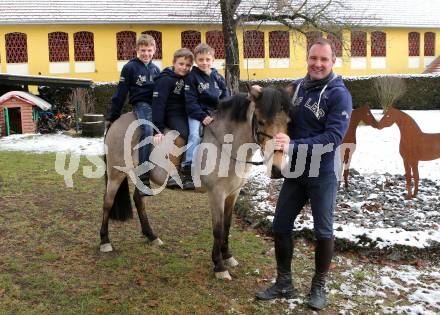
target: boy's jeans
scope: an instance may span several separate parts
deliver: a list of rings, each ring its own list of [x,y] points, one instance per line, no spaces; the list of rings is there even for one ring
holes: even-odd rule
[[[143,119],[152,122],[152,110],[151,105],[146,102],[137,102],[133,107],[133,111],[134,111],[138,119]],[[149,160],[149,156],[151,151],[151,147],[152,139],[149,143],[139,148],[139,165]],[[153,133],[152,125],[143,123],[140,127],[141,129],[141,134],[140,138],[139,143],[143,140],[148,137],[152,137]]]
[[[182,168],[186,167],[190,167],[194,156],[195,151],[197,147],[201,140],[200,133],[201,122],[199,120],[193,119],[188,117],[188,122],[189,132],[188,139],[187,148],[184,161],[182,163]]]

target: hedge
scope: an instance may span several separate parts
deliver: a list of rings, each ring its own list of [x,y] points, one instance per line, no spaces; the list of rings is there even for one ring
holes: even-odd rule
[[[405,110],[412,109],[421,110],[440,109],[440,75],[392,75],[384,77],[393,77],[400,78],[405,81],[407,89],[405,94],[401,98],[396,101],[395,107]],[[376,99],[374,87],[374,79],[379,76],[366,76],[364,77],[351,77],[343,78],[344,83],[350,91],[353,101],[353,107],[359,107],[364,105],[368,105],[372,108],[380,109],[381,108]],[[284,87],[295,79],[276,79],[274,80],[253,80],[248,82],[251,84],[257,84],[263,86],[271,86]],[[241,82],[240,90],[245,90],[245,82]]]
[[[400,109],[417,109],[421,110],[440,109],[440,75],[391,75],[387,77],[397,77],[403,79],[407,86],[407,92],[396,102],[395,106]],[[347,77],[343,79],[345,84],[352,94],[354,108],[367,104],[372,108],[381,108],[376,99],[373,82],[376,76],[365,76],[363,77]],[[111,101],[111,97],[116,92],[116,82],[110,83],[101,83],[93,85],[91,89],[96,100],[95,108],[95,112],[101,114],[107,114]],[[66,99],[66,93],[69,89],[53,87],[44,87],[43,98],[52,104],[57,108],[57,104],[64,103]],[[257,84],[263,86],[273,86],[284,87],[295,79],[272,79],[270,80],[253,80],[248,82],[251,84]],[[245,92],[245,81],[240,82],[240,89]],[[124,106],[124,111],[132,110],[130,106]]]

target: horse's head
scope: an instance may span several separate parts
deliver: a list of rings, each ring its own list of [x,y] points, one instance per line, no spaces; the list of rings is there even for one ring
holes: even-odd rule
[[[381,119],[378,124],[378,129],[382,129],[386,127],[390,127],[392,125],[396,122],[396,109],[391,106],[390,106]]]
[[[378,123],[377,121],[371,112],[370,108],[368,105],[364,105],[364,106],[358,108],[360,115],[361,120],[367,125],[371,126],[374,128],[378,128]]]
[[[253,128],[254,140],[266,154],[273,154],[271,174],[271,177],[276,178],[281,177],[281,167],[284,155],[282,151],[275,151],[273,148],[274,144],[272,138],[278,133],[287,133],[287,125],[290,119],[288,113],[290,105],[290,98],[288,92],[282,89],[268,87],[263,89],[255,87],[251,87],[249,91],[249,98],[254,105],[253,124]],[[269,140],[271,146],[267,146]]]

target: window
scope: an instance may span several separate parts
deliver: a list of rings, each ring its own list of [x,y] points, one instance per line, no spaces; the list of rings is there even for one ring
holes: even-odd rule
[[[94,34],[91,32],[83,31],[81,32],[74,33],[74,57],[75,61],[94,61]]]
[[[327,35],[327,39],[333,43],[335,47],[336,58],[337,57],[342,57],[342,34],[340,33],[336,33],[338,34],[329,34]]]
[[[351,56],[354,57],[366,57],[367,53],[366,38],[366,32],[358,31],[354,31],[352,32],[351,33]]]
[[[244,39],[244,58],[263,58],[265,57],[264,48],[264,33],[260,31],[245,31],[243,35]]]
[[[408,35],[409,52],[409,56],[420,56],[420,34],[417,32],[410,32]]]
[[[141,33],[143,34],[147,34],[153,37],[156,43],[156,51],[154,55],[154,59],[162,59],[162,34],[160,31],[148,30]]]
[[[206,41],[208,45],[212,47],[215,51],[215,58],[218,59],[224,59],[225,57],[224,42],[224,37],[222,32],[220,31],[210,31],[206,32]]]
[[[322,32],[315,31],[311,31],[306,33],[307,43],[307,51],[308,51],[310,47],[314,42],[317,39],[322,37]]]
[[[69,51],[68,38],[68,34],[64,32],[53,32],[48,34],[49,56],[49,62],[69,62]]]
[[[376,31],[371,33],[371,56],[374,57],[386,57],[386,33],[380,31]]]
[[[435,56],[435,33],[431,32],[426,32],[424,35],[424,56]]]
[[[272,58],[289,58],[290,56],[289,33],[288,31],[273,31],[269,32],[269,57]]]
[[[187,48],[193,51],[196,46],[201,43],[201,33],[197,31],[189,30],[191,31],[183,31],[181,34],[181,47]]]
[[[25,33],[15,32],[13,33],[9,33],[5,34],[6,56],[6,63],[28,63],[27,42],[27,36]]]
[[[116,34],[117,44],[117,60],[129,60],[136,57],[136,33],[132,31],[121,31]]]

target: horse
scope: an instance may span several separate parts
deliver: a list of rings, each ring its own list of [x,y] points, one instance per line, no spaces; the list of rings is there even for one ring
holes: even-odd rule
[[[418,166],[419,161],[426,161],[440,158],[440,133],[423,133],[416,122],[407,114],[391,106],[390,106],[378,124],[378,129],[382,129],[390,126],[396,123],[400,131],[400,142],[399,151],[404,163],[407,193],[406,199],[410,199],[418,194],[419,175]],[[414,179],[414,193],[411,187],[412,179]]]
[[[241,188],[246,183],[246,176],[250,170],[255,146],[266,152],[264,160],[269,163],[268,168],[273,176],[280,177],[284,152],[274,150],[273,136],[280,132],[286,133],[289,120],[290,95],[283,89],[251,87],[249,93],[239,93],[226,100],[219,103],[218,110],[213,114],[214,121],[205,128],[202,140],[193,162],[194,173],[194,182],[207,192],[211,211],[213,238],[212,258],[216,279],[232,280],[226,265],[234,267],[239,264],[229,250],[228,238],[232,219],[232,213]],[[106,133],[105,142],[107,147],[106,162],[106,176],[107,180],[104,198],[102,223],[100,231],[101,242],[100,247],[101,252],[108,252],[113,250],[108,233],[109,218],[124,221],[132,217],[126,167],[123,156],[129,154],[133,161],[133,165],[127,165],[131,169],[138,164],[138,152],[136,148],[139,138],[139,129],[135,130],[131,139],[129,152],[124,152],[124,134],[136,119],[135,115],[130,112],[123,115],[112,124]],[[152,230],[145,210],[150,196],[140,197],[138,186],[132,195],[140,221],[143,235],[155,245],[163,245],[162,241]],[[168,170],[156,165],[150,170],[150,180],[158,185],[164,185],[168,178]],[[205,155],[207,147],[222,150],[210,150],[210,156]],[[206,172],[207,166],[212,171]],[[194,165],[201,165],[195,169]]]
[[[377,122],[372,114],[368,105],[365,105],[358,108],[353,109],[348,129],[342,143],[341,150],[342,164],[344,183],[346,190],[348,187],[349,165],[350,166],[352,155],[354,154],[356,147],[356,131],[359,124],[362,121],[367,125],[377,128]]]

